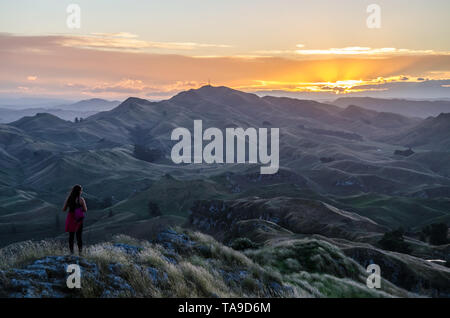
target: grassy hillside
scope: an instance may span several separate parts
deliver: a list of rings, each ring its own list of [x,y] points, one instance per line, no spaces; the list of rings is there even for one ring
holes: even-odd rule
[[[255,250],[237,251],[230,248],[201,233],[177,229],[162,231],[153,242],[141,241],[125,236],[116,236],[112,242],[101,243],[87,247],[83,257],[67,256],[64,248],[59,241],[24,242],[9,246],[0,250],[0,296],[5,297],[411,297],[415,296],[383,279],[381,290],[370,289],[365,286],[366,273],[363,268],[340,251],[336,246],[319,240],[292,240]],[[82,288],[78,290],[70,290],[65,286],[66,266],[70,263],[78,263],[82,268]]]

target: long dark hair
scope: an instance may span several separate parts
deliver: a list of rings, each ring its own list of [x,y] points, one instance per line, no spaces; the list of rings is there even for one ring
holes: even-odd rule
[[[81,194],[82,189],[81,185],[78,185],[78,184],[74,186],[73,187],[69,196],[67,200],[67,206],[69,207],[69,211],[74,211],[79,203],[79,199]]]

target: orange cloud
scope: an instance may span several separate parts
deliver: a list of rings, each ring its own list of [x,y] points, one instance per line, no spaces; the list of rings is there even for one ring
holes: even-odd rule
[[[424,81],[419,78],[410,77],[401,75],[384,78],[383,77],[367,80],[340,80],[332,82],[287,82],[271,81],[257,80],[255,84],[240,88],[254,91],[263,90],[282,90],[290,92],[329,92],[337,94],[342,94],[367,91],[382,91],[387,89],[384,84],[396,82],[420,82]]]
[[[175,50],[192,50],[202,48],[227,48],[231,46],[223,44],[196,43],[194,42],[158,42],[139,40],[137,35],[125,32],[121,32],[119,33],[93,33],[89,35],[71,36],[66,36],[61,39],[60,44],[64,46],[82,48],[113,50],[129,50],[133,51],[140,50],[156,49]]]
[[[296,50],[295,53],[301,55],[450,55],[450,52],[436,52],[432,50],[422,50],[400,49],[390,47],[380,48],[361,47],[357,46],[351,47],[338,48],[322,49],[306,49]]]
[[[244,54],[229,57],[211,56],[202,58],[171,54],[157,54],[138,49],[132,51],[124,50],[104,50],[102,46],[123,48],[146,47],[135,35],[126,33],[104,35],[100,34],[89,37],[88,42],[82,42],[78,36],[17,36],[0,34],[0,93],[14,93],[19,91],[18,87],[27,87],[30,94],[85,94],[115,98],[127,97],[131,95],[146,96],[168,96],[181,90],[200,86],[210,79],[213,85],[224,85],[251,91],[270,90],[305,91],[343,93],[386,89],[386,84],[396,82],[401,83],[414,81],[420,78],[429,80],[450,79],[450,55],[436,52],[429,55],[425,49],[422,54],[401,54],[399,49],[396,54],[375,56],[371,54],[339,55],[309,55],[304,58],[274,57],[264,57],[260,55]],[[39,81],[27,79],[31,74],[39,74]],[[354,49],[355,51],[366,52],[371,50],[364,48]],[[100,43],[98,49],[92,41],[99,39]],[[87,48],[82,47],[82,43],[91,45]]]

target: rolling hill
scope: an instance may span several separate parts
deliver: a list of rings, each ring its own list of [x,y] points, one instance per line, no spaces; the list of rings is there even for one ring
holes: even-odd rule
[[[407,147],[420,147],[433,150],[450,149],[450,113],[443,113],[436,117],[430,117],[403,132],[380,139],[385,142],[401,145]]]
[[[280,203],[280,209],[289,210],[298,199],[322,203],[322,208],[304,205],[305,220],[295,219],[298,224],[321,224],[312,211],[327,211],[323,220],[332,219],[331,215],[344,215],[332,211],[346,211],[354,216],[342,220],[347,238],[369,235],[372,230],[361,230],[350,220],[360,217],[376,223],[384,230],[404,225],[416,232],[431,222],[449,222],[448,197],[450,189],[448,139],[449,117],[445,115],[424,119],[412,118],[390,112],[379,112],[354,106],[344,108],[314,101],[272,97],[261,97],[224,87],[205,86],[199,89],[183,92],[170,99],[157,102],[131,97],[113,109],[99,112],[77,123],[44,113],[24,117],[7,125],[0,125],[0,187],[0,201],[6,212],[0,220],[0,225],[8,229],[8,239],[2,238],[0,244],[26,238],[41,238],[54,236],[57,209],[74,183],[83,184],[91,215],[86,229],[102,229],[109,235],[143,228],[157,218],[176,218],[176,224],[186,223],[196,200],[241,200],[242,204],[258,199]],[[280,169],[276,175],[260,176],[258,165],[216,164],[174,165],[170,159],[170,150],[174,142],[170,140],[171,131],[177,127],[192,128],[195,119],[202,119],[204,127],[280,127]],[[135,145],[158,151],[162,156],[152,162],[141,160],[134,152]],[[414,154],[408,157],[394,155],[395,151],[406,146],[414,147]],[[309,234],[318,233],[334,236],[341,231],[311,227]],[[158,205],[161,216],[150,215],[148,205],[151,200]],[[261,210],[263,205],[255,205],[255,210]],[[16,224],[13,234],[11,224]]]

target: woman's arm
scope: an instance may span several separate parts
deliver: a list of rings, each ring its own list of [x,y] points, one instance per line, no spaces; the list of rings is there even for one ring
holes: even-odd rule
[[[67,197],[64,204],[63,209],[63,211],[66,211],[68,207],[68,197]]]
[[[83,208],[84,212],[87,212],[87,206],[85,201],[84,198],[80,198],[80,202]]]

